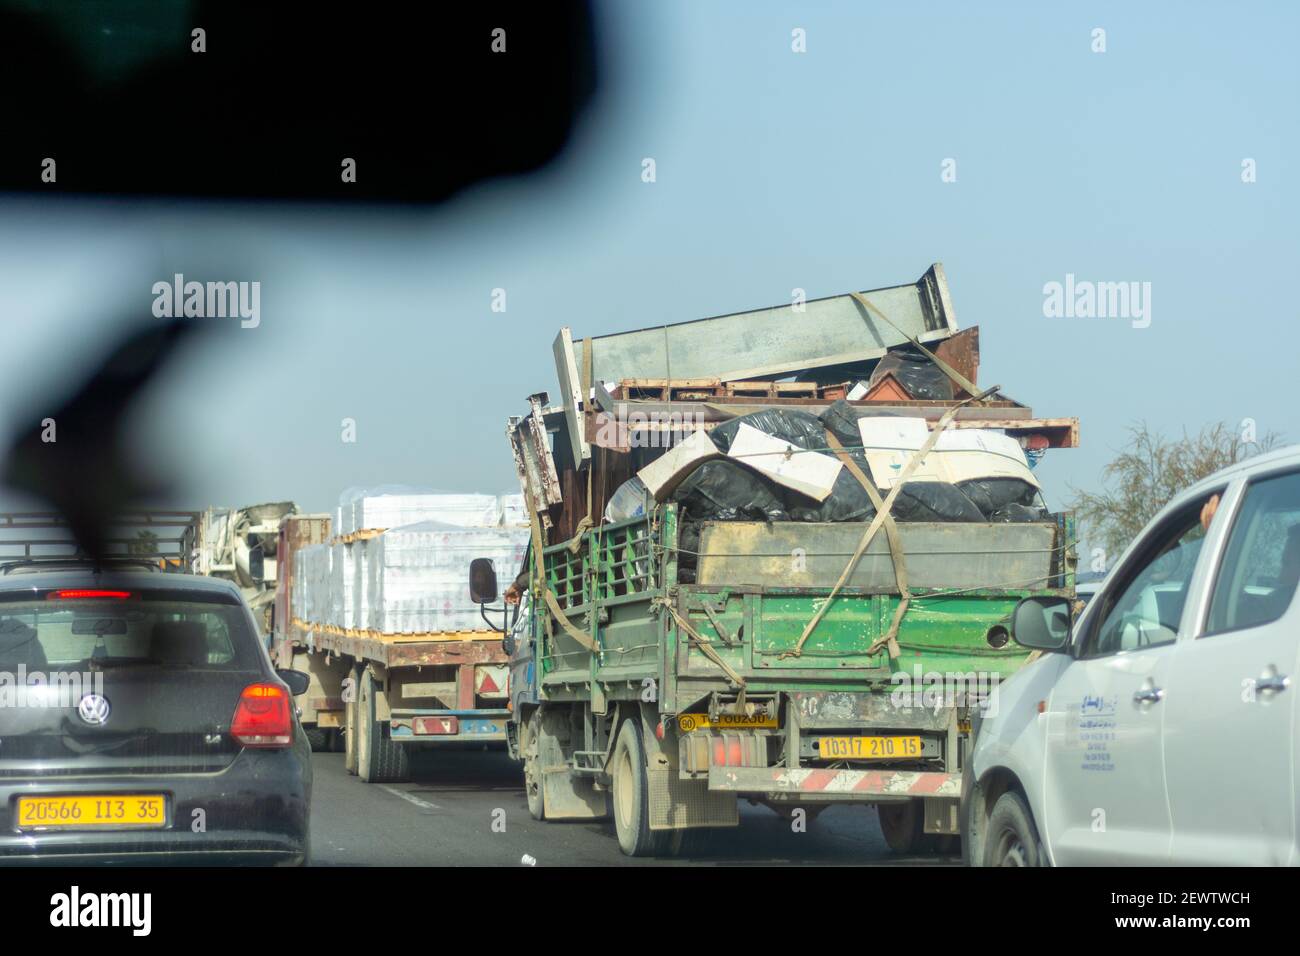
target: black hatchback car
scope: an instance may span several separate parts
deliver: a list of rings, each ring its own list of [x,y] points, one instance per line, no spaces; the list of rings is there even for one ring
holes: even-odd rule
[[[241,863],[304,864],[309,856],[310,749],[291,697],[307,690],[306,674],[274,670],[241,592],[230,582],[185,574],[73,567],[56,570],[12,569],[0,575],[0,862]]]

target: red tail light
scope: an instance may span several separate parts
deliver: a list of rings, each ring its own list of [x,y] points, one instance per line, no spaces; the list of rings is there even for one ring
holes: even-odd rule
[[[47,600],[65,599],[70,600],[95,599],[129,599],[132,595],[130,591],[90,589],[66,589],[49,592],[46,596]]]
[[[237,742],[246,747],[285,747],[291,744],[293,737],[293,721],[291,711],[290,695],[286,689],[276,684],[266,683],[255,683],[244,688],[232,719],[230,733]]]

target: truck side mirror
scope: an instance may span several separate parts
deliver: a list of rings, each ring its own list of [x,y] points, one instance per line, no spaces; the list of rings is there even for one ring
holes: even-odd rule
[[[1048,651],[1062,651],[1068,645],[1070,634],[1070,600],[1064,597],[1032,597],[1020,600],[1012,616],[1012,636],[1017,643],[1027,648]]]
[[[495,601],[498,595],[498,586],[495,570],[491,560],[487,558],[477,558],[470,563],[469,582],[471,599],[474,603],[483,604],[489,604]]]
[[[291,669],[276,669],[277,675],[289,688],[293,696],[299,696],[307,692],[310,686],[310,674]]]

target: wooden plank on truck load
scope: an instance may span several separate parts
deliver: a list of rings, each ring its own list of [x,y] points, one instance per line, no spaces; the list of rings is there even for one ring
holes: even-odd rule
[[[593,380],[610,381],[651,377],[745,379],[875,359],[908,341],[906,336],[862,311],[849,293],[805,302],[800,310],[786,305],[584,339],[573,342],[576,365],[584,368],[587,348],[591,347]],[[915,283],[868,291],[871,301],[901,329],[921,342],[939,342],[959,331],[941,264],[936,263]]]
[[[897,526],[908,567],[909,585],[913,590],[961,588],[1020,590],[1046,588],[1050,577],[1057,529],[1055,523],[964,523],[900,522]],[[706,522],[702,522],[697,581],[701,587],[740,586],[783,588],[830,588],[835,583],[862,536],[862,523],[748,522]],[[877,535],[859,561],[845,587],[893,594],[897,584],[886,538]],[[794,563],[791,556],[800,552],[802,560]]]

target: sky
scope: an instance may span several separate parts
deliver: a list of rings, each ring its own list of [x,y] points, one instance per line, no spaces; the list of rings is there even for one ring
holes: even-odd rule
[[[344,488],[388,484],[498,493],[518,489],[503,425],[539,389],[558,395],[550,343],[562,325],[579,337],[788,303],[796,287],[812,298],[915,281],[935,260],[944,263],[960,327],[981,327],[981,384],[998,384],[1041,416],[1079,416],[1082,448],[1050,451],[1038,468],[1049,505],[1060,508],[1076,487],[1093,489],[1136,420],[1172,436],[1223,420],[1300,441],[1291,405],[1300,345],[1293,280],[1300,244],[1296,241],[1300,6],[1290,3],[870,3],[688,1],[596,4],[604,85],[564,156],[540,175],[479,185],[433,211],[22,199],[0,196],[0,428],[23,428],[113,334],[107,316],[150,317],[154,282],[186,279],[261,282],[261,324],[244,330],[232,319],[155,383],[130,429],[160,476],[175,479],[189,508],[293,499],[305,511],[331,511]],[[1075,280],[1150,283],[1150,320],[1045,316],[1045,284]],[[259,159],[235,124],[193,134],[245,164]],[[430,122],[430,134],[456,149],[456,133]],[[506,290],[506,311],[491,310],[496,288]],[[642,181],[644,159],[655,160],[655,182]],[[804,30],[806,52],[792,51],[793,31]],[[343,419],[355,420],[355,442],[344,442]],[[1243,161],[1253,160],[1254,182],[1243,182]]]

